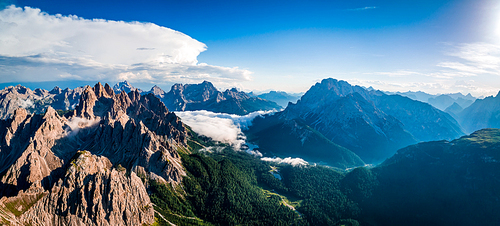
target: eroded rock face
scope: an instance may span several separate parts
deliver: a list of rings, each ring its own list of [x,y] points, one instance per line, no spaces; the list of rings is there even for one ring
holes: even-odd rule
[[[104,156],[99,157],[86,152],[80,152],[78,157],[73,160],[64,177],[55,184],[52,189],[20,217],[19,221],[24,224],[39,225],[133,225],[152,224],[154,220],[154,210],[142,181],[133,171],[128,177],[126,171],[112,168],[112,163]]]
[[[44,115],[32,115],[23,109],[16,110],[12,118],[0,122],[0,196],[9,198],[0,200],[0,216],[12,224],[57,225],[134,225],[151,224],[154,219],[154,213],[145,188],[138,176],[178,185],[185,173],[177,150],[186,148],[186,134],[184,126],[176,116],[167,109],[161,101],[152,94],[143,96],[136,92],[115,94],[111,87],[99,83],[92,88],[88,86],[82,94],[78,105],[73,113],[61,116],[50,106]],[[25,199],[30,200],[25,206],[33,206],[27,209],[11,210],[7,208],[8,204]]]

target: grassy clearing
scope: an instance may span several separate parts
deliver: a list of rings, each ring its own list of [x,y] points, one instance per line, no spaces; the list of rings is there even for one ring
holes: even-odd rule
[[[22,214],[28,210],[45,195],[44,193],[40,193],[36,195],[24,195],[9,202],[4,203],[5,207],[4,211],[9,212],[13,214],[17,217],[21,216]]]

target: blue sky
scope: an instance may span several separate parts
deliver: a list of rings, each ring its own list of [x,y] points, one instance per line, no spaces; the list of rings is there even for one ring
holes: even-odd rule
[[[243,90],[282,90],[290,92],[302,92],[321,79],[329,77],[345,80],[351,83],[391,91],[421,90],[432,93],[469,92],[476,96],[496,94],[500,88],[500,4],[489,0],[459,0],[455,1],[81,1],[2,1],[0,5],[5,9],[0,13],[0,17],[11,24],[1,24],[0,33],[0,67],[4,68],[0,74],[0,83],[17,83],[59,81],[63,84],[80,84],[97,81],[113,83],[126,78],[133,84],[149,90],[154,83],[167,90],[174,82],[191,83],[209,80],[221,88],[237,87]],[[186,34],[180,35],[172,31],[151,27],[148,22]],[[11,3],[18,7],[30,6],[32,10],[8,7]],[[22,25],[22,21],[29,21],[22,26],[9,26],[15,23]],[[19,37],[32,37],[8,43]],[[81,19],[67,17],[74,14]],[[52,26],[55,19],[59,26]],[[125,51],[128,46],[134,51]]]

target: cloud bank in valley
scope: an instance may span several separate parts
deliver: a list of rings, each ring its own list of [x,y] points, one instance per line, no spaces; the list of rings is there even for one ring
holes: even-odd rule
[[[73,117],[66,122],[67,127],[65,128],[65,132],[68,137],[72,137],[76,135],[82,129],[95,126],[96,125],[99,123],[99,120],[89,120],[85,118],[75,117]]]
[[[245,142],[246,138],[241,131],[251,126],[252,121],[255,117],[271,112],[258,111],[242,116],[223,113],[216,113],[203,110],[199,111],[193,111],[175,112],[181,119],[181,121],[191,127],[193,131],[200,134],[211,138],[217,141],[228,143],[239,150]]]
[[[0,83],[28,81],[32,82],[70,80],[82,80],[93,81],[100,80],[117,81],[121,80],[160,83],[167,81],[173,82],[192,83],[209,80],[220,84],[251,80],[250,71],[237,68],[224,67],[198,63],[197,56],[207,49],[206,45],[180,32],[151,23],[115,21],[96,19],[85,19],[74,15],[64,16],[59,14],[51,15],[43,12],[39,9],[27,7],[23,8],[10,6],[0,11]]]
[[[303,166],[308,165],[308,162],[300,158],[294,158],[288,157],[283,159],[278,157],[273,158],[265,157],[260,159],[263,161],[273,162],[277,163],[282,164],[289,164],[293,166]]]
[[[252,120],[256,117],[266,114],[272,114],[272,111],[258,111],[242,116],[223,113],[216,113],[203,110],[198,111],[193,111],[175,112],[181,119],[181,121],[191,127],[193,131],[200,134],[211,138],[217,141],[228,143],[232,145],[237,150],[241,149],[242,145],[246,143],[246,138],[242,131],[252,125]],[[258,150],[254,150],[257,146],[248,143],[249,149],[245,149],[246,152],[260,158],[264,161],[273,162],[283,164],[288,164],[295,166],[308,165],[308,162],[300,158],[294,158],[288,157],[283,159],[278,157],[273,158],[265,157]]]

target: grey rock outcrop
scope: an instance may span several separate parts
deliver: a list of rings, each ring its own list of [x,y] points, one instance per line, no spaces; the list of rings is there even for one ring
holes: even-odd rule
[[[134,91],[141,93],[144,92],[140,89],[136,88],[129,83],[130,82],[124,81],[122,82],[120,82],[114,85],[113,88],[114,92],[118,94],[119,93],[123,91],[127,93]]]
[[[154,213],[144,185],[140,178],[157,180],[164,183],[179,184],[185,174],[178,151],[186,150],[186,131],[179,119],[157,98],[152,94],[141,96],[137,91],[115,94],[109,85],[104,86],[99,83],[92,87],[88,87],[83,91],[78,105],[73,112],[60,116],[50,105],[43,115],[30,114],[24,109],[17,109],[10,120],[0,120],[0,166],[0,196],[4,197],[0,202],[0,219],[11,224],[58,225],[131,225],[152,224],[154,220]]]
[[[142,181],[133,171],[128,177],[125,170],[116,169],[112,167],[112,163],[105,157],[99,157],[86,152],[79,152],[77,156],[71,163],[64,177],[57,182],[49,191],[28,210],[22,214],[19,220],[22,224],[41,225],[132,225],[152,224],[154,220],[154,210]]]
[[[39,89],[32,90],[26,87],[19,85],[15,86],[10,86],[0,91],[0,119],[7,119],[11,117],[16,109],[21,108],[25,108],[30,113],[40,114],[46,111],[47,107],[50,106],[55,109],[66,110],[71,110],[77,105],[80,98],[80,94],[84,91],[84,87],[79,87],[75,89],[62,89],[56,86],[53,90],[50,91]]]

